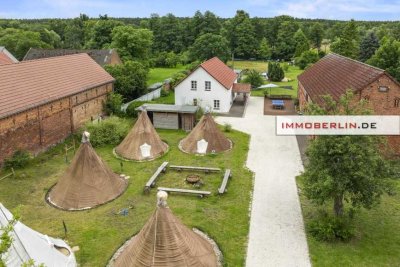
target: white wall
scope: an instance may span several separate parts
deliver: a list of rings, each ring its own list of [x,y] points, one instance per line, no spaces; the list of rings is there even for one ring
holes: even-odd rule
[[[233,101],[232,96],[232,90],[230,89],[228,90],[224,87],[210,75],[201,67],[196,70],[176,87],[175,88],[175,105],[193,105],[193,99],[197,98],[198,105],[204,109],[206,106],[210,107],[212,111],[217,112],[229,112],[231,105]],[[213,100],[220,100],[220,109],[218,110],[213,109],[214,104]],[[205,91],[205,81],[211,81],[211,91]],[[191,90],[191,80],[197,81],[197,90]]]

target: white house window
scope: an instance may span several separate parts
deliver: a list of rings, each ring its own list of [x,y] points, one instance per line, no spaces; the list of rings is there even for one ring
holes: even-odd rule
[[[215,110],[219,110],[220,108],[220,100],[214,100],[214,108]]]
[[[191,90],[197,90],[197,81],[191,81]]]
[[[206,91],[210,91],[211,89],[211,82],[209,81],[205,81],[205,89]]]
[[[386,86],[379,86],[379,92],[387,92],[388,91],[388,87]]]
[[[197,98],[194,98],[193,101],[193,105],[196,106],[197,106],[198,102],[197,103]]]

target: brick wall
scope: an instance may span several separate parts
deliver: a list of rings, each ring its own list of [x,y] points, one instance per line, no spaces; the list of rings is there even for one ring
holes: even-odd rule
[[[373,110],[375,115],[400,115],[400,107],[395,107],[395,99],[400,99],[400,85],[395,82],[388,76],[385,74],[378,79],[359,92],[358,96],[358,100],[363,99],[368,99],[370,104],[371,109]],[[388,136],[388,144],[394,151],[398,155],[400,155],[400,136]],[[386,92],[379,91],[379,86],[383,86],[387,88]]]
[[[45,149],[63,140],[87,121],[98,117],[102,113],[103,103],[107,99],[107,94],[113,90],[113,86],[111,83],[102,86],[86,90],[76,95],[55,101],[14,115],[0,120],[0,163],[6,158],[12,155],[15,150],[21,149],[36,153]]]
[[[306,105],[307,104],[306,95],[307,94],[303,86],[299,81],[298,83],[298,92],[299,106],[300,110],[304,110],[304,108]],[[307,100],[310,101],[310,99]]]

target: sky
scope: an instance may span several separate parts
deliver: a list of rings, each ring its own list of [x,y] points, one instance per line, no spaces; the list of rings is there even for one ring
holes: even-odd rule
[[[302,0],[199,0],[195,1],[171,0],[70,0],[0,0],[0,18],[68,18],[77,17],[81,12],[93,17],[106,14],[110,17],[149,17],[153,12],[162,15],[169,13],[182,17],[193,16],[196,10],[204,11],[209,10],[221,17],[227,18],[233,17],[239,8],[249,13],[251,17],[272,17],[280,15],[288,15],[300,18],[316,18],[346,20],[352,19],[359,20],[400,20],[400,0]]]

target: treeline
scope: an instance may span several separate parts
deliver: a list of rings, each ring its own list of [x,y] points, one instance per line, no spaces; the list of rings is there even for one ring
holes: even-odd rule
[[[161,16],[154,14],[149,18],[112,18],[102,14],[97,18],[90,18],[84,14],[72,19],[0,20],[0,45],[5,47],[21,60],[30,47],[43,48],[89,49],[116,48],[124,61],[136,61],[128,65],[130,70],[139,67],[145,69],[152,66],[173,67],[179,63],[186,64],[196,61],[200,61],[216,56],[226,61],[233,57],[239,59],[255,59],[288,61],[293,60],[303,69],[315,62],[329,50],[386,69],[395,77],[400,80],[400,22],[348,21],[298,19],[288,16],[280,16],[272,18],[251,18],[245,11],[239,10],[233,18],[220,18],[210,11],[202,13],[198,11],[191,17],[177,17],[172,14]],[[129,87],[127,91],[143,86],[143,77],[138,74],[141,84],[124,81]],[[122,68],[113,71],[114,75],[128,72]],[[125,95],[130,98],[140,95],[139,91]]]

